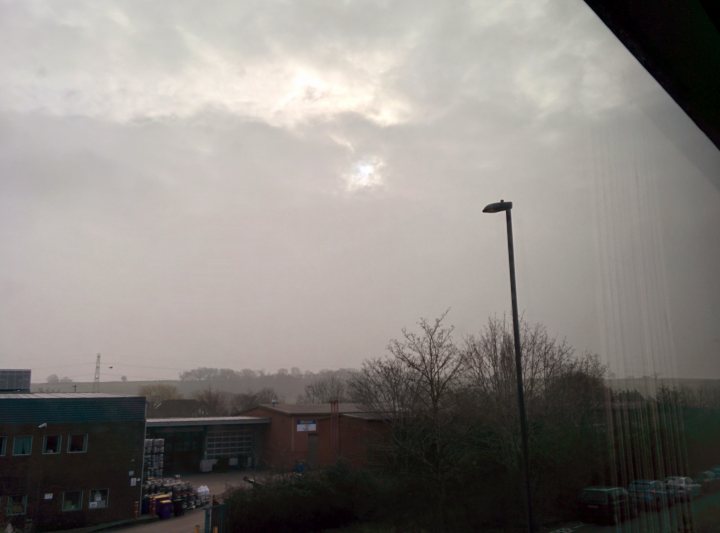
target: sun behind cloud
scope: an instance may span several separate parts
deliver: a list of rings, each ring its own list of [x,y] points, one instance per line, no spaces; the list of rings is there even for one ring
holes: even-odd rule
[[[348,192],[358,192],[364,190],[376,189],[384,185],[384,180],[382,171],[385,165],[381,158],[374,157],[357,160],[353,163],[350,170],[342,176],[345,183],[345,187]]]

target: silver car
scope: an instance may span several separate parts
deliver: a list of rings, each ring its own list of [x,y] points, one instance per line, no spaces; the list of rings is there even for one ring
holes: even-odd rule
[[[675,498],[688,500],[692,497],[699,496],[701,491],[701,485],[693,482],[692,478],[684,476],[670,476],[665,479],[665,483],[668,493],[674,496]]]

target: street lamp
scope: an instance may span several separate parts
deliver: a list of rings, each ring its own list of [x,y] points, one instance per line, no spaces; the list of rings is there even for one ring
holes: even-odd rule
[[[511,293],[513,326],[514,345],[516,369],[517,392],[521,431],[527,512],[528,532],[533,533],[535,529],[534,525],[530,484],[529,455],[527,421],[524,396],[520,339],[516,287],[511,213],[512,203],[501,200],[500,202],[488,204],[483,210],[484,213],[494,213],[505,212],[506,216]]]

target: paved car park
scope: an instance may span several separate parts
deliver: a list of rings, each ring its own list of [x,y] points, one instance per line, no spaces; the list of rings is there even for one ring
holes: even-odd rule
[[[549,533],[631,533],[642,533],[646,532],[661,533],[676,533],[682,530],[683,522],[688,526],[702,519],[708,513],[715,512],[720,513],[720,492],[693,499],[691,503],[683,503],[663,508],[658,511],[643,511],[634,519],[625,521],[618,525],[604,525],[590,524],[577,521],[568,523],[549,530]],[[719,523],[716,531],[720,531]]]
[[[112,531],[124,531],[136,533],[164,533],[170,531],[181,533],[194,533],[196,525],[200,527],[200,531],[204,531],[205,515],[204,509],[187,510],[184,515],[164,520],[155,520],[149,523],[133,524]],[[191,483],[196,488],[202,485],[208,486],[211,494],[221,501],[222,495],[226,490],[234,488],[249,488],[250,484],[244,481],[245,477],[261,481],[262,477],[256,475],[255,471],[234,471],[230,472],[186,475],[181,478]]]

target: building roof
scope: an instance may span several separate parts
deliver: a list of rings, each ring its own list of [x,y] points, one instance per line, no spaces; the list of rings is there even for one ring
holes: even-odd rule
[[[197,426],[237,425],[270,424],[270,418],[247,416],[229,416],[227,417],[198,417],[176,418],[161,418],[147,419],[146,423],[147,427],[174,427]]]
[[[296,404],[278,403],[276,404],[261,404],[259,407],[290,415],[327,415],[331,414],[331,403],[313,404]],[[365,413],[369,412],[365,406],[355,403],[338,403],[338,410],[339,414],[357,413]]]
[[[0,424],[45,424],[78,423],[145,422],[146,402],[144,396],[135,396],[93,393],[11,393],[9,394],[0,394]]]
[[[0,400],[7,399],[28,399],[32,400],[49,399],[67,399],[90,398],[128,398],[143,397],[135,394],[131,395],[125,394],[97,393],[64,393],[60,392],[54,393],[28,393],[15,392],[13,393],[0,393]]]
[[[392,417],[389,413],[377,412],[358,412],[356,413],[341,413],[344,417],[360,419],[368,421],[389,421]]]

